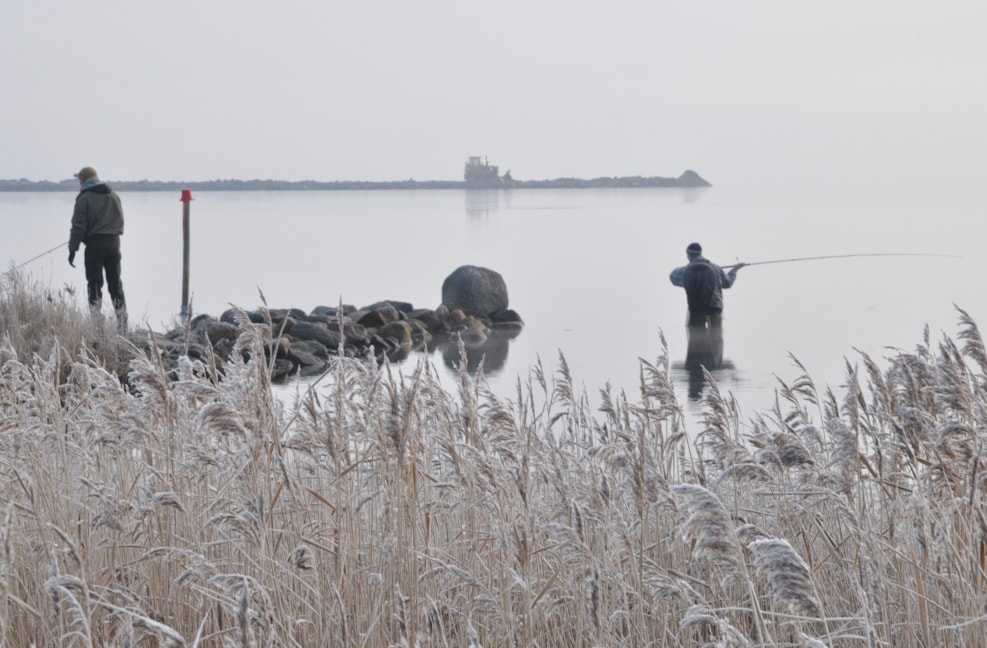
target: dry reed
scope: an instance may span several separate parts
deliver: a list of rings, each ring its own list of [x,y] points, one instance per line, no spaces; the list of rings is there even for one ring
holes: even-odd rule
[[[686,431],[663,347],[657,362],[643,362],[640,401],[603,389],[598,409],[578,389],[563,356],[553,377],[538,364],[518,384],[513,401],[493,396],[481,375],[462,374],[450,390],[427,362],[403,371],[365,359],[342,359],[318,382],[300,388],[291,404],[272,393],[265,362],[233,359],[220,375],[207,361],[184,359],[176,376],[167,373],[158,359],[121,339],[92,336],[84,313],[16,286],[4,289],[0,312],[8,324],[0,375],[0,644],[15,646],[569,646],[636,645],[910,646],[987,644],[983,590],[987,584],[984,447],[987,424],[987,355],[975,323],[961,310],[961,347],[947,339],[888,357],[885,369],[864,355],[862,372],[849,362],[842,395],[818,391],[807,375],[779,387],[776,407],[743,422],[737,402],[713,388],[708,392],[702,429]],[[264,326],[240,340],[252,358],[263,358]]]

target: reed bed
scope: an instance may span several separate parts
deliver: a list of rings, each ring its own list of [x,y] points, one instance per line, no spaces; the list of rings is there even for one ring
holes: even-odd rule
[[[274,396],[262,350],[269,329],[260,324],[238,342],[258,360],[229,362],[222,377],[203,361],[182,361],[176,380],[153,356],[122,340],[109,359],[82,342],[70,351],[63,340],[83,340],[80,332],[56,327],[48,351],[24,353],[10,332],[3,343],[0,398],[0,646],[720,646],[987,646],[984,456],[987,352],[975,323],[960,310],[959,343],[945,337],[880,361],[859,353],[839,393],[817,387],[807,375],[778,386],[775,407],[743,421],[737,402],[709,386],[701,429],[688,431],[670,379],[668,354],[641,363],[641,390],[633,398],[601,389],[597,405],[575,387],[563,355],[551,374],[537,364],[508,400],[489,393],[482,375],[461,374],[453,390],[442,384],[427,361],[401,372],[371,360],[341,358],[324,377],[289,401]],[[110,366],[127,358],[124,382]]]

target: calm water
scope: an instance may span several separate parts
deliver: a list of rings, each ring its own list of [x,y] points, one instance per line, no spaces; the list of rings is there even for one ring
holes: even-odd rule
[[[899,349],[914,349],[928,323],[934,339],[957,334],[958,305],[987,326],[987,308],[979,265],[987,190],[939,192],[925,188],[898,191],[836,190],[715,188],[705,189],[326,192],[200,192],[191,204],[192,312],[218,315],[232,303],[249,309],[261,305],[261,291],[271,308],[370,303],[383,299],[407,301],[418,307],[437,307],[443,279],[460,264],[475,264],[498,270],[507,282],[511,303],[527,324],[486,375],[497,393],[512,398],[516,381],[540,358],[548,373],[556,373],[562,352],[578,385],[585,387],[593,404],[607,381],[637,399],[640,358],[653,362],[660,353],[660,335],[666,338],[682,400],[695,414],[699,405],[690,399],[684,293],[667,282],[670,269],[685,262],[685,245],[699,240],[712,261],[724,264],[840,254],[909,253],[953,255],[957,257],[873,257],[765,264],[743,269],[735,286],[725,293],[722,367],[714,373],[721,390],[734,393],[746,415],[769,406],[778,377],[789,382],[799,374],[789,354],[801,361],[818,385],[840,389],[846,360],[856,364],[861,350],[881,359]],[[182,244],[180,195],[176,193],[122,193],[127,218],[123,275],[132,317],[162,331],[174,322],[181,303]],[[0,194],[0,217],[7,228],[0,250],[9,268],[68,240],[72,193]],[[62,248],[24,266],[33,278],[54,289],[73,286],[80,302],[86,290],[82,268],[69,268]],[[428,356],[454,384],[454,375],[438,353]]]

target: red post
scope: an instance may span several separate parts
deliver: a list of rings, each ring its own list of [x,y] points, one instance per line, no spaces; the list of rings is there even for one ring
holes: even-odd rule
[[[189,306],[189,273],[190,251],[190,203],[192,199],[191,189],[182,190],[181,199],[183,203],[183,271],[181,315],[186,321],[190,317]]]

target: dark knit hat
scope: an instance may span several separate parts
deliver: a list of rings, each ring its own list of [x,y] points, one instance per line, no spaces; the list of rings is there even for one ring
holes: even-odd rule
[[[686,251],[688,255],[693,256],[697,256],[702,254],[702,246],[697,242],[693,242],[687,247]]]

